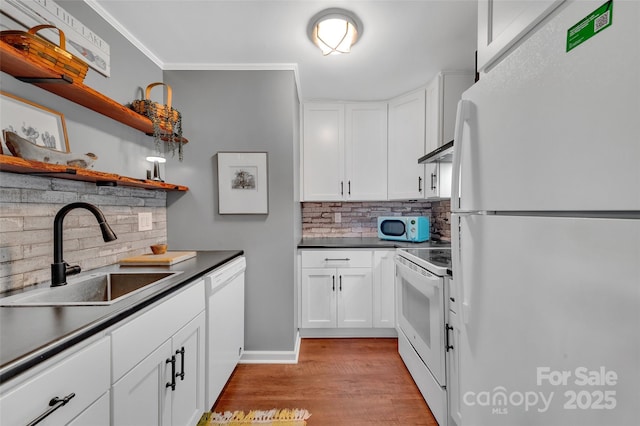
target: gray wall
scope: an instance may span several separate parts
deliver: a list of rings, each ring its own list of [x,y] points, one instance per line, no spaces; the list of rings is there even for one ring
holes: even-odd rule
[[[174,249],[244,249],[247,256],[245,350],[289,351],[294,349],[296,331],[294,305],[295,249],[300,233],[300,208],[297,195],[299,110],[293,71],[164,71],[165,82],[173,86],[174,106],[182,112],[185,135],[189,140],[182,163],[169,156],[166,169],[166,180],[189,186],[190,190],[185,194],[169,193],[167,219],[169,246]],[[269,195],[269,215],[219,215],[217,193],[217,155],[218,151],[268,151]]]
[[[1,90],[11,93],[63,113],[66,121],[70,148],[72,152],[86,153],[91,151],[98,156],[93,169],[138,178],[146,177],[146,169],[151,168],[145,157],[154,152],[153,138],[120,123],[32,85],[21,82],[3,72],[0,84]],[[128,103],[141,96],[139,89],[154,81],[162,81],[162,70],[145,56],[119,33],[83,2],[75,1],[58,1],[57,3],[79,20],[90,28],[111,46],[111,77],[107,78],[90,68],[83,83],[121,104]]]

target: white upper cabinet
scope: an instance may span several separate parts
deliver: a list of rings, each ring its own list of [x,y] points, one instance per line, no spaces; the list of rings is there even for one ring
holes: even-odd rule
[[[343,199],[344,176],[344,106],[339,104],[305,104],[303,108],[303,200],[308,201],[339,201]]]
[[[432,151],[444,144],[453,140],[456,116],[457,104],[461,97],[463,92],[473,84],[474,77],[472,72],[440,72],[428,85],[426,91],[426,129],[425,144],[427,153]],[[451,191],[451,163],[427,163],[425,169],[424,198],[449,198]]]
[[[388,179],[388,199],[413,199],[424,198],[424,165],[420,165],[417,161],[425,152],[425,90],[421,89],[394,99],[389,102]]]
[[[354,201],[387,200],[387,103],[382,103],[345,104],[346,122],[345,170],[346,183],[345,199]]]
[[[486,68],[494,64],[505,52],[519,41],[522,37],[560,5],[565,0],[478,0],[478,34],[477,67],[478,71],[486,71]]]
[[[308,201],[346,201],[385,200],[387,168],[386,156],[387,142],[387,103],[320,104],[308,103],[303,106],[303,200]]]

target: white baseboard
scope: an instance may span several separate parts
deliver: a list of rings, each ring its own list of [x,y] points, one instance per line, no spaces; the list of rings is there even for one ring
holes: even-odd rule
[[[303,329],[299,329],[299,334],[304,338],[394,338],[398,336],[395,328],[305,328]]]
[[[239,363],[240,364],[297,364],[299,355],[301,339],[299,331],[296,336],[296,341],[294,351],[244,351]]]

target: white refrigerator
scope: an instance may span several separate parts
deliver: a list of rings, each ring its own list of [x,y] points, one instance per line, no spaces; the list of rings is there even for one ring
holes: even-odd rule
[[[460,302],[458,389],[457,426],[545,426],[592,425],[623,426],[640,425],[640,1],[614,1],[612,25],[573,50],[566,52],[567,30],[603,3],[587,1],[566,2],[536,31],[463,94],[458,110],[453,163],[452,222],[453,282]]]

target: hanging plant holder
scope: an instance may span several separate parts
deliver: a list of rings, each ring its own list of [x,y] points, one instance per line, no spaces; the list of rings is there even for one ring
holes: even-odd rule
[[[162,154],[162,144],[166,143],[167,151],[171,151],[174,156],[177,149],[179,160],[183,161],[183,145],[185,140],[182,136],[182,114],[171,106],[172,100],[172,90],[169,85],[161,82],[155,82],[147,86],[145,90],[145,99],[132,101],[131,108],[138,113],[145,116],[151,120],[153,125],[153,134],[155,146],[158,154]],[[163,104],[151,101],[150,96],[151,89],[156,86],[165,86],[167,90],[167,103]]]

